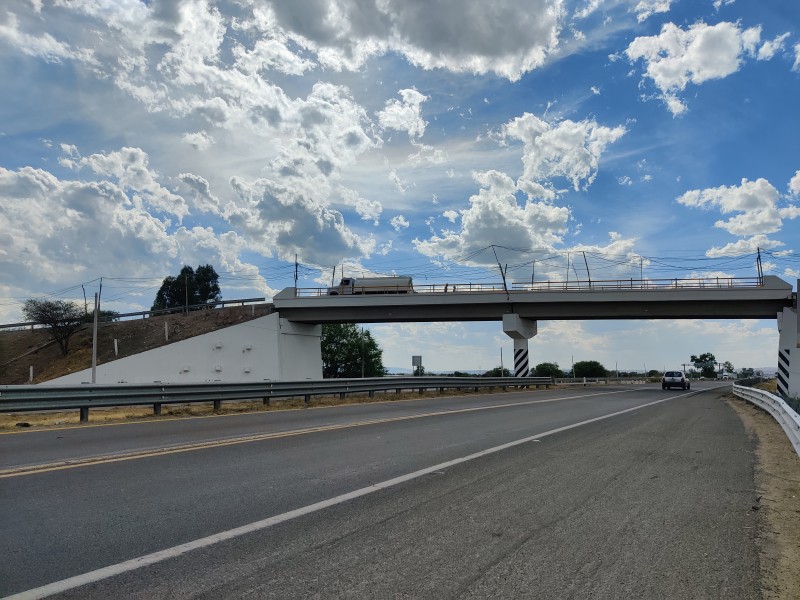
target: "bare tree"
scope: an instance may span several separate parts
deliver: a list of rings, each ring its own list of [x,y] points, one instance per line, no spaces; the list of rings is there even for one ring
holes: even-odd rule
[[[84,320],[84,310],[75,303],[61,300],[27,299],[22,310],[26,320],[47,326],[51,334],[59,346],[63,355],[67,356],[69,340],[72,335],[81,328]]]

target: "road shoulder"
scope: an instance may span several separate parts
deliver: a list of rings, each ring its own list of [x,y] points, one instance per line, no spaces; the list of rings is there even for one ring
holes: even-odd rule
[[[800,598],[800,572],[796,569],[800,560],[800,460],[780,426],[770,415],[746,401],[730,396],[728,402],[741,419],[748,433],[756,442],[756,486],[760,500],[752,509],[762,511],[765,525],[759,535],[760,559],[764,599],[791,599]]]

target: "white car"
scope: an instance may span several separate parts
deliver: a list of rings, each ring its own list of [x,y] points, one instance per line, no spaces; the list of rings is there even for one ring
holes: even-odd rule
[[[667,371],[662,378],[662,389],[668,389],[674,387],[679,387],[682,389],[686,390],[690,389],[690,382],[683,371]]]

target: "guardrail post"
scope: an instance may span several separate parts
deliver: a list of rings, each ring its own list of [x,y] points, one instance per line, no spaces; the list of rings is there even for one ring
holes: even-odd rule
[[[311,396],[310,394],[306,394],[304,397],[304,400],[305,404],[310,404],[311,400]]]
[[[421,388],[420,386],[419,391],[419,395],[423,395],[424,391],[424,388]]]
[[[339,396],[340,400],[344,400],[346,395],[345,392],[340,392]]]
[[[270,406],[270,397],[268,396],[264,396],[262,400],[263,405],[266,406]]]
[[[370,390],[368,393],[368,397],[370,398],[374,398],[375,393],[374,390]]]
[[[215,413],[221,411],[221,400],[214,400],[213,403],[213,409]]]
[[[400,395],[401,391],[401,390],[402,389],[398,388],[397,387],[395,391],[396,395]]]
[[[154,403],[153,406],[153,411],[154,415],[159,416],[162,414],[162,404],[160,403]]]
[[[88,422],[89,416],[89,407],[80,407],[80,422],[84,423]]]

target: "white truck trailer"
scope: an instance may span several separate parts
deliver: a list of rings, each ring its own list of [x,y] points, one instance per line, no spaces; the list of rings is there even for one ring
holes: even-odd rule
[[[408,276],[391,276],[389,277],[347,278],[342,278],[338,286],[328,288],[328,295],[351,295],[374,294],[400,294],[413,293],[412,277]]]

